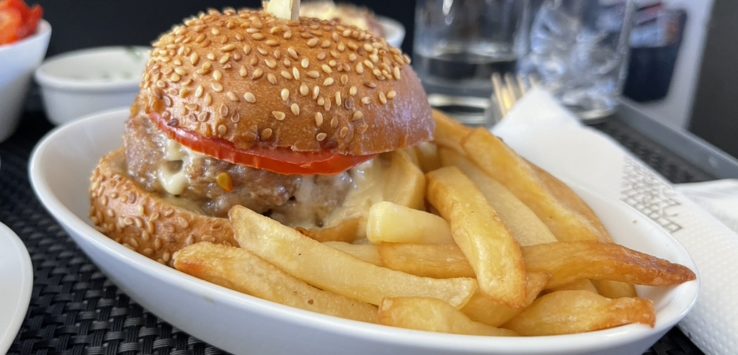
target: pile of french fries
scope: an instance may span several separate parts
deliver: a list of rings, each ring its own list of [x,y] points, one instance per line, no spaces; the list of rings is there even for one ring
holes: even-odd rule
[[[565,184],[524,159],[485,129],[470,129],[437,112],[433,112],[437,125],[435,141],[402,151],[399,157],[413,163],[405,172],[387,180],[390,191],[385,200],[373,204],[361,221],[361,233],[354,228],[343,228],[353,235],[335,232],[331,238],[315,238],[243,207],[234,207],[228,214],[241,248],[205,243],[192,244],[175,254],[174,266],[183,272],[244,293],[302,309],[355,320],[426,331],[495,336],[528,336],[579,333],[634,323],[654,326],[655,314],[651,300],[638,298],[633,285],[670,286],[696,279],[689,268],[613,244],[609,234],[592,210]]]

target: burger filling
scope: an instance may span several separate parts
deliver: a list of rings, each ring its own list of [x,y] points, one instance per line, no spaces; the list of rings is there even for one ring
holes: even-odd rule
[[[128,121],[124,142],[126,154],[128,174],[148,191],[189,201],[187,205],[206,215],[224,217],[233,205],[242,205],[292,226],[323,226],[329,215],[343,203],[348,193],[354,188],[357,179],[372,162],[368,162],[346,172],[333,176],[311,175],[281,175],[219,160],[193,152],[167,137],[145,116],[137,116]]]

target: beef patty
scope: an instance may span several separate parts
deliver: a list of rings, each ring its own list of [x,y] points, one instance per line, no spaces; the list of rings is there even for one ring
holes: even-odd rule
[[[241,205],[290,225],[322,225],[323,219],[342,203],[353,183],[350,171],[334,176],[308,175],[282,175],[230,163],[195,153],[169,139],[143,114],[128,119],[124,140],[128,174],[147,190],[165,195],[173,195],[192,201],[202,213],[212,216],[225,217],[232,206]]]

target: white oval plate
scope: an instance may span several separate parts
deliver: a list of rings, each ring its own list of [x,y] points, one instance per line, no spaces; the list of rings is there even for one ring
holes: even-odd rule
[[[144,307],[178,328],[229,352],[261,354],[320,354],[324,353],[381,354],[624,354],[642,353],[683,317],[694,303],[699,288],[696,281],[665,289],[640,289],[641,295],[653,300],[657,311],[657,326],[630,325],[606,330],[574,335],[517,338],[483,337],[421,332],[352,321],[292,308],[229,290],[192,277],[155,262],[124,247],[96,231],[91,225],[88,216],[89,204],[88,189],[90,172],[104,154],[121,146],[124,122],[128,116],[128,109],[98,113],[57,129],[45,137],[35,150],[30,165],[31,180],[38,197],[82,249],[115,284]],[[680,263],[696,271],[694,264],[681,246],[651,222],[622,203],[605,201],[584,190],[577,190],[601,217],[617,241],[631,248]]]
[[[25,317],[31,296],[33,281],[33,270],[31,260],[25,246],[16,234],[4,224],[0,223],[0,350],[0,354],[7,352],[11,345]]]

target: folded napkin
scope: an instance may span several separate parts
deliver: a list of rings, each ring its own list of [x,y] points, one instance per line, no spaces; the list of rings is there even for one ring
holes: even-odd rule
[[[704,182],[680,184],[675,187],[677,189],[711,214],[736,233],[738,233],[738,180],[734,179],[726,179]]]
[[[695,344],[708,354],[733,354],[738,348],[738,288],[735,284],[738,279],[738,235],[732,230],[687,198],[667,181],[604,134],[580,124],[574,115],[562,107],[546,91],[535,89],[526,94],[506,117],[492,130],[508,144],[526,158],[556,175],[580,185],[606,198],[623,201],[636,209],[661,226],[683,245],[697,265],[701,286],[699,297],[695,307],[679,325]]]

